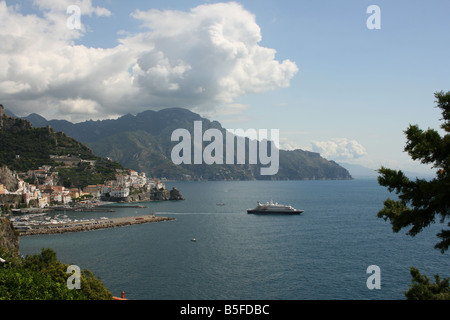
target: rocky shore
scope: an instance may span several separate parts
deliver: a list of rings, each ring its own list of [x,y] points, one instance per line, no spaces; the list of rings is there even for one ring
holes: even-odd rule
[[[46,234],[57,234],[71,232],[79,232],[118,227],[147,223],[151,223],[175,220],[174,218],[166,217],[160,217],[153,215],[145,215],[128,217],[108,218],[103,218],[96,220],[85,221],[79,222],[81,221],[58,224],[34,226],[27,230],[20,230],[20,236],[26,236]]]
[[[121,198],[115,197],[110,197],[102,196],[101,199],[102,201],[111,202],[124,202],[128,203],[137,202],[162,201],[174,200],[176,201],[180,200],[184,200],[184,199],[180,191],[174,187],[172,190],[163,189],[159,190],[152,190],[147,192],[143,192],[134,194],[130,194],[129,196]]]

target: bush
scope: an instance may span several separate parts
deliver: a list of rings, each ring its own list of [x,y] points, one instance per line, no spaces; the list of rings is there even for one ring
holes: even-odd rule
[[[429,278],[421,274],[418,269],[412,267],[410,271],[413,279],[413,283],[410,288],[405,294],[408,300],[450,300],[450,295],[449,278],[441,279],[439,275],[435,275],[435,283],[431,283]]]
[[[66,273],[68,265],[64,264],[57,260],[56,253],[51,249],[42,249],[42,253],[29,256],[21,260],[19,264],[7,264],[0,268],[0,300],[108,300],[112,299],[112,295],[103,284],[100,280],[96,278],[92,272],[88,270],[81,270],[81,287],[79,290],[75,289],[70,290],[67,286],[67,280],[70,274]]]

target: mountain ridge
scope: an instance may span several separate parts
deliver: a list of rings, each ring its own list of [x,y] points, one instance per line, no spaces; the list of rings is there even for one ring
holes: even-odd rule
[[[348,170],[333,161],[326,160],[317,153],[298,149],[293,151],[279,150],[280,167],[278,173],[272,176],[262,176],[259,172],[262,164],[222,165],[218,164],[208,165],[204,164],[194,165],[185,164],[175,165],[171,160],[171,151],[176,143],[171,141],[172,132],[176,129],[183,128],[189,131],[193,137],[194,121],[201,121],[203,130],[218,129],[225,137],[226,130],[219,122],[209,120],[189,110],[182,108],[168,108],[157,111],[147,110],[135,115],[127,114],[116,119],[111,119],[73,123],[66,120],[47,120],[43,117],[36,114],[31,114],[23,119],[29,120],[34,126],[45,126],[49,125],[55,130],[63,132],[67,135],[89,146],[96,154],[113,159],[128,168],[156,177],[165,177],[172,180],[306,180],[322,179],[347,180],[352,178]],[[246,137],[247,146],[250,140]]]
[[[362,165],[342,162],[338,164],[347,169],[354,179],[377,179],[379,176],[378,169],[369,168]],[[423,172],[407,171],[401,170],[408,178],[413,179],[419,178],[424,179],[431,179],[435,177],[435,173],[431,170],[427,173]]]
[[[68,187],[85,187],[90,184],[102,183],[107,179],[115,179],[116,169],[125,170],[119,163],[97,156],[90,147],[67,135],[62,132],[57,132],[48,125],[35,128],[29,120],[12,117],[6,114],[4,107],[0,103],[0,166],[2,174],[0,176],[3,182],[7,180],[8,171],[26,172],[50,165],[58,174],[58,181],[54,181]],[[67,167],[63,165],[61,158],[70,158],[79,165]],[[40,119],[36,116],[32,116],[31,119]]]

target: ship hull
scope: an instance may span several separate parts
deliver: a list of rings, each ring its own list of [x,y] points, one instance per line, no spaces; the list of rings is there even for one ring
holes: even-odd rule
[[[286,211],[278,211],[264,210],[248,209],[247,212],[248,214],[252,214],[271,215],[298,215],[305,211],[304,210]]]

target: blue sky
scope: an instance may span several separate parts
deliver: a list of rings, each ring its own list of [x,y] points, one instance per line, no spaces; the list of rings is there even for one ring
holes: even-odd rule
[[[7,46],[0,51],[0,103],[20,116],[35,112],[49,118],[64,118],[74,121],[111,117],[171,106],[189,108],[221,123],[226,128],[280,129],[281,147],[319,151],[328,158],[341,162],[357,163],[372,168],[378,168],[382,165],[413,171],[425,171],[425,167],[411,161],[403,151],[405,140],[403,132],[409,124],[438,128],[441,115],[434,102],[434,91],[450,91],[450,2],[445,0],[417,1],[346,0],[336,1],[236,1],[234,7],[230,2],[208,1],[121,1],[32,0],[26,1],[0,1],[0,35]],[[68,30],[65,23],[69,15],[64,10],[71,4],[80,5],[82,30]],[[371,15],[365,12],[370,5],[378,5],[381,15],[381,29],[369,30],[365,23]],[[207,26],[209,33],[191,37],[187,30],[201,31],[200,26]],[[205,39],[212,31],[219,32],[219,38]],[[224,56],[222,60],[212,56],[215,52]]]

